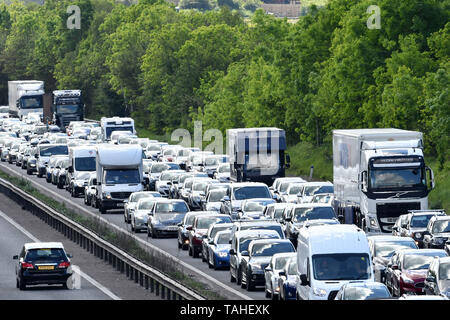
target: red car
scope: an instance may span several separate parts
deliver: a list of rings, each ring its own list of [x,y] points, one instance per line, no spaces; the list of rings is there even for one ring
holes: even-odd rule
[[[387,266],[385,283],[392,295],[400,297],[404,294],[424,294],[424,283],[429,265],[433,260],[434,257],[444,257],[449,255],[444,250],[438,249],[403,249],[395,252]]]

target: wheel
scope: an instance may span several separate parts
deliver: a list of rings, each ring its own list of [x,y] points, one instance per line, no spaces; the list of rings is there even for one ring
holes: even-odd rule
[[[237,285],[241,285],[242,281],[242,272],[239,268],[239,272],[238,270],[236,281]]]
[[[132,232],[136,232],[135,228],[134,227],[133,221],[131,221],[131,230]]]
[[[151,235],[152,239],[156,239],[157,237],[157,235],[153,228],[154,227],[150,227],[151,231]]]
[[[265,298],[270,298],[271,296],[271,295],[267,290],[266,288],[265,293]]]
[[[67,283],[63,283],[62,286],[63,289],[68,289]]]
[[[202,251],[202,262],[207,262],[207,260],[204,254],[203,253]]]
[[[27,170],[27,174],[30,175],[32,174],[30,170]]]
[[[22,279],[21,281],[19,277],[19,288],[20,290],[24,290],[26,289],[26,285]]]
[[[182,248],[182,244],[181,244],[179,239],[177,239],[178,249],[181,249]]]
[[[101,206],[100,205],[99,210],[101,214],[106,214],[107,212],[107,210]]]
[[[194,249],[196,248],[194,246],[192,252],[193,250],[193,258],[198,258],[199,257],[199,253],[198,250]]]
[[[191,246],[189,246],[188,249],[188,255],[191,256],[193,255]]]

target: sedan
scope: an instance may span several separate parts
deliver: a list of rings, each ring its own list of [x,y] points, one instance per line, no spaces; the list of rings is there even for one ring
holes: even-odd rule
[[[271,260],[268,266],[264,269],[265,283],[265,291],[267,299],[271,296],[272,300],[278,300],[280,290],[279,283],[279,273],[283,270],[290,259],[296,256],[296,252],[291,252],[287,253],[278,253],[273,255]]]
[[[231,232],[230,230],[225,230],[223,231],[219,231],[214,238],[214,239],[209,242],[208,251],[208,265],[210,268],[214,268],[214,270],[223,269],[228,269],[229,267],[230,257],[229,252],[231,248],[230,240]]]
[[[336,295],[335,300],[367,300],[386,299],[390,299],[391,295],[385,285],[381,283],[377,282],[350,282],[342,286]]]
[[[279,297],[280,300],[296,300],[296,288],[297,266],[297,262],[295,258],[290,259],[283,270],[279,272],[279,282],[278,287],[280,288]]]

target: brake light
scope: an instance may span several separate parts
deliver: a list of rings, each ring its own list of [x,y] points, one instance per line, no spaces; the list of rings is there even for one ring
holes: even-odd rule
[[[70,262],[61,262],[58,266],[58,268],[68,268],[70,266]]]
[[[33,269],[34,267],[32,263],[24,262],[22,262],[21,265],[22,269]]]

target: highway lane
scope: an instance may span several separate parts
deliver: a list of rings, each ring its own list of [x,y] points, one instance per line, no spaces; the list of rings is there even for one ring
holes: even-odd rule
[[[112,297],[106,294],[99,288],[83,277],[80,277],[80,289],[66,290],[58,285],[43,285],[27,287],[27,290],[21,291],[16,288],[15,273],[15,267],[18,261],[11,258],[15,255],[18,255],[24,243],[40,240],[21,227],[16,227],[4,213],[0,210],[0,232],[1,236],[0,247],[0,281],[0,300],[81,300],[99,300],[112,299]],[[76,262],[76,258],[71,262]],[[14,208],[9,209],[14,211]]]
[[[257,288],[256,291],[249,292],[234,283],[230,283],[230,274],[228,270],[216,270],[210,269],[206,263],[202,262],[201,258],[193,258],[189,256],[187,252],[178,248],[176,238],[154,239],[148,238],[145,232],[135,234],[140,238],[158,247],[168,253],[189,264],[197,269],[219,281],[223,284],[235,290],[252,299],[264,299],[264,288]],[[26,174],[26,171],[17,166],[2,162],[0,165],[6,173],[10,169],[24,178],[35,182],[47,194],[59,200],[56,195],[60,196],[71,202],[83,207],[85,209],[100,216],[99,210],[85,205],[83,198],[71,198],[69,193],[65,190],[58,189],[55,185],[47,183],[44,178],[39,178],[34,174],[30,176]],[[115,210],[101,216],[119,227],[127,230],[131,233],[130,225],[124,222],[123,214],[123,210]]]

